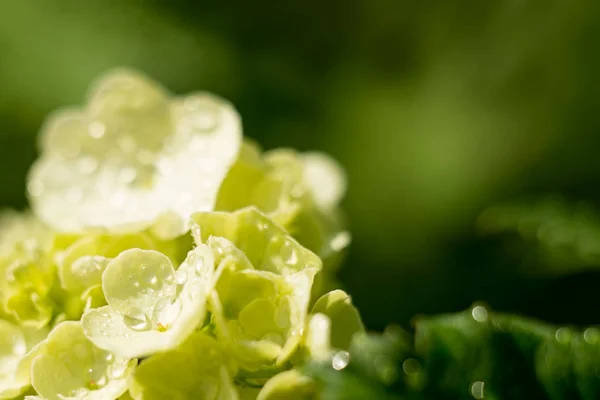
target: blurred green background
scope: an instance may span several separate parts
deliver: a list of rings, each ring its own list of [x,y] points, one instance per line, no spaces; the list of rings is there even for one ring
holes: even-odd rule
[[[311,0],[280,2],[272,0],[218,2],[138,0],[24,0],[0,2],[0,206],[25,208],[25,175],[36,154],[35,137],[46,114],[59,106],[81,103],[88,83],[101,72],[120,64],[139,68],[177,93],[200,89],[211,90],[233,101],[243,117],[245,134],[269,148],[285,146],[326,151],[342,162],[349,172],[350,186],[345,205],[355,240],[340,276],[363,314],[368,328],[379,329],[391,322],[407,324],[414,315],[460,310],[481,299],[497,310],[515,311],[559,323],[594,323],[600,299],[592,296],[600,283],[600,275],[594,269],[566,276],[527,273],[521,256],[506,251],[501,239],[479,237],[474,227],[478,215],[490,204],[517,196],[558,193],[569,200],[600,204],[600,164],[597,153],[600,148],[600,5],[595,0],[427,0],[419,2],[387,0]]]

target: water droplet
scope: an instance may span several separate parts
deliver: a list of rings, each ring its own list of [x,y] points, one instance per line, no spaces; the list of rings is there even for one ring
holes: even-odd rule
[[[37,180],[33,180],[28,183],[27,188],[30,195],[34,197],[40,196],[43,193],[44,189],[44,185],[41,181]]]
[[[348,352],[344,351],[339,351],[341,352],[336,353],[332,360],[332,367],[336,370],[341,370],[345,368],[346,368],[350,361],[350,355]]]
[[[181,312],[182,306],[181,302],[178,298],[174,300],[166,298],[160,300],[156,305],[153,314],[153,320],[159,323],[166,328],[170,327],[175,321]]]
[[[204,264],[204,259],[202,256],[198,255],[193,261],[194,261],[194,266],[196,270],[198,273],[202,273],[203,272]]]
[[[89,124],[88,129],[88,133],[92,138],[97,139],[101,139],[105,134],[106,129],[103,123],[96,121],[94,121]]]
[[[488,313],[484,306],[477,306],[472,309],[472,318],[479,322],[484,322],[486,321],[488,317]]]
[[[170,283],[174,281],[174,276],[173,269],[170,265],[166,264],[164,264],[160,266],[160,278],[166,282]]]
[[[96,380],[95,381],[96,385],[96,389],[98,389],[104,387],[107,383],[107,377],[104,375],[103,375]]]
[[[148,318],[145,313],[141,310],[134,307],[132,307],[123,315],[123,320],[126,325],[133,330],[138,331],[147,331],[150,327],[150,322]]]
[[[201,231],[200,227],[196,224],[195,223],[192,227],[192,235],[194,238],[198,238],[198,240],[201,240]]]
[[[87,395],[89,390],[87,388],[81,387],[82,388],[73,389],[71,392],[71,397],[79,398],[83,398]]]
[[[558,328],[555,334],[555,337],[558,342],[562,344],[567,344],[571,341],[573,334],[570,328],[564,327]]]
[[[470,392],[472,396],[476,399],[483,399],[484,397],[484,382],[480,381],[477,381],[472,384],[470,388]]]
[[[263,232],[267,231],[268,227],[268,224],[266,223],[258,223],[257,226],[258,230],[262,232]]]
[[[188,276],[187,277],[187,272],[183,269],[180,268],[175,274],[175,280],[179,285],[183,285],[187,280]]]
[[[298,255],[291,241],[286,241],[284,247],[284,260],[285,258],[287,264],[291,265],[295,265],[298,263],[299,259],[298,260]]]
[[[27,348],[26,343],[22,335],[15,334],[11,339],[12,341],[12,350],[13,354],[18,355],[23,355],[27,352]]]
[[[600,340],[600,331],[597,327],[592,327],[585,330],[583,335],[586,342],[590,344],[597,344]]]
[[[189,97],[184,102],[184,108],[190,112],[182,121],[184,129],[189,129],[192,131],[210,131],[215,129],[218,123],[218,109],[204,99],[196,97]]]
[[[108,374],[110,379],[119,379],[123,377],[127,368],[127,364],[121,362],[117,362],[113,364],[108,368]]]
[[[108,362],[112,362],[114,359],[114,355],[112,353],[108,353],[105,358],[106,361]]]

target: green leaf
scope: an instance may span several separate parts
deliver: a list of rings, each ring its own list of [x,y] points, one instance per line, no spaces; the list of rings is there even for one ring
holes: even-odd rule
[[[485,210],[480,216],[478,222],[478,229],[485,234],[517,234],[529,246],[525,248],[526,255],[533,255],[538,265],[527,264],[528,271],[550,273],[564,273],[569,271],[594,268],[600,264],[600,219],[597,211],[586,205],[571,205],[560,199],[551,198],[538,201],[505,203],[493,206]]]

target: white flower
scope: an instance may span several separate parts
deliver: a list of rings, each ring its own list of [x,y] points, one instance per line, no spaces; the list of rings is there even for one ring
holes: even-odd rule
[[[101,78],[91,90],[86,108],[65,110],[52,115],[46,123],[41,134],[41,157],[36,161],[29,174],[28,189],[33,209],[40,218],[54,228],[63,231],[81,231],[91,227],[99,227],[111,230],[133,231],[148,227],[158,222],[157,234],[167,239],[182,234],[187,228],[187,219],[194,211],[209,211],[213,209],[219,188],[238,152],[242,138],[240,118],[232,106],[226,101],[208,93],[196,93],[180,98],[170,98],[167,92],[157,84],[138,74],[125,70],[117,70]]]

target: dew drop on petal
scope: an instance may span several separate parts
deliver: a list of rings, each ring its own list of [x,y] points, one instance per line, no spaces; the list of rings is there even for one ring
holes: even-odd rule
[[[73,389],[71,392],[71,397],[79,398],[83,398],[87,395],[89,390],[87,388],[81,387],[82,388]]]
[[[187,272],[183,269],[179,269],[175,274],[175,282],[176,280],[177,284],[182,285],[187,281],[188,275],[187,277]]]
[[[196,236],[198,239],[201,239],[201,230],[199,226],[195,224],[192,227],[192,235],[195,239]]]
[[[174,278],[172,266],[165,264],[160,266],[160,277],[163,281],[168,282],[173,282]]]
[[[204,261],[203,257],[199,256],[197,256],[194,260],[195,268],[198,273],[202,273],[203,271],[204,265]]]
[[[114,362],[108,369],[108,375],[110,379],[119,379],[123,377],[127,368],[127,364],[126,364],[122,362]]]
[[[123,320],[126,325],[133,330],[138,331],[147,331],[150,327],[150,322],[148,318],[145,313],[141,310],[132,306],[123,316]]]

